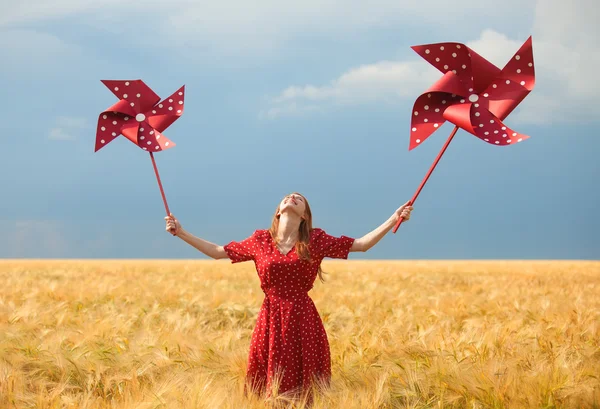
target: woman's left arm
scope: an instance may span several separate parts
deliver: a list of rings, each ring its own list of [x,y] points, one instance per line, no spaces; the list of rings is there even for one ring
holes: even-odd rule
[[[413,206],[408,206],[409,202],[407,202],[395,211],[391,217],[378,227],[362,237],[355,240],[350,249],[350,252],[366,252],[376,244],[393,228],[400,217],[402,217],[404,221],[409,221],[411,212],[413,210]]]

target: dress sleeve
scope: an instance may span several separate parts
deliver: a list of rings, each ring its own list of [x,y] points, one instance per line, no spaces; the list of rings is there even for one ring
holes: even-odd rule
[[[322,258],[326,257],[340,259],[347,259],[352,245],[354,243],[355,239],[351,237],[345,236],[336,237],[328,234],[324,231],[320,229],[317,229],[315,237],[314,246],[317,254]]]
[[[258,236],[258,231],[255,231],[252,235],[241,241],[232,241],[223,247],[232,263],[237,263],[256,259],[255,258],[259,247]]]

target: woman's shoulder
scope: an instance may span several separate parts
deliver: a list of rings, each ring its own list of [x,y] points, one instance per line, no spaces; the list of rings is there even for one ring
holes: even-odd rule
[[[253,234],[254,237],[259,240],[270,236],[270,232],[269,229],[256,229]]]

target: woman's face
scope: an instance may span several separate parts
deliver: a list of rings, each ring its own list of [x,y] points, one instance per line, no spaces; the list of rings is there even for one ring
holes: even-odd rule
[[[305,214],[306,208],[306,201],[300,194],[293,193],[284,197],[279,206],[279,213],[281,214],[285,212],[292,212],[303,219]]]

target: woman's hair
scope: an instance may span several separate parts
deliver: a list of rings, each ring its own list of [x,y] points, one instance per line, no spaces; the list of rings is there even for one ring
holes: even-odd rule
[[[296,192],[292,193],[303,198],[305,205],[305,212],[304,217],[299,226],[299,235],[298,240],[295,246],[296,252],[301,260],[312,262],[309,247],[310,234],[313,229],[312,222],[312,213],[308,202],[304,196]],[[275,211],[269,231],[276,244],[278,243],[277,234],[279,223],[279,204]],[[324,273],[319,265],[317,273],[320,280],[324,283],[323,275]]]

